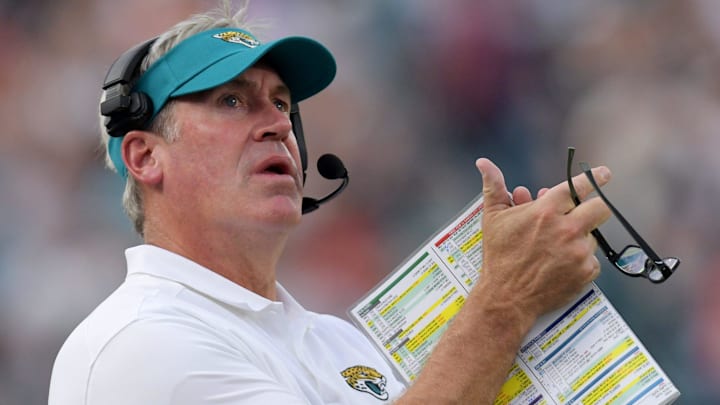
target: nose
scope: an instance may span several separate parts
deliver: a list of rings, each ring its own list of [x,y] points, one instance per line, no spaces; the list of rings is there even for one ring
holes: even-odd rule
[[[268,103],[262,110],[260,123],[255,134],[256,141],[271,140],[275,140],[282,141],[289,137],[292,129],[292,125],[288,113],[281,111],[272,103]]]

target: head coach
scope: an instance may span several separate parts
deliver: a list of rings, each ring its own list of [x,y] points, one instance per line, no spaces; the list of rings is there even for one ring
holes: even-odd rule
[[[107,73],[101,101],[102,135],[109,167],[127,180],[122,205],[145,243],[126,250],[127,279],[74,330],[57,355],[50,384],[49,405],[290,404],[489,404],[494,401],[522,340],[537,317],[566,303],[601,271],[590,232],[610,216],[608,208],[595,197],[575,207],[566,182],[540,191],[535,199],[524,186],[508,192],[501,172],[488,158],[477,159],[485,199],[483,276],[429,359],[419,378],[408,388],[395,378],[388,364],[359,331],[342,319],[305,310],[276,280],[276,267],[288,238],[303,216],[336,194],[318,200],[302,196],[307,156],[297,104],[328,87],[336,74],[335,59],[323,45],[306,37],[288,37],[269,42],[258,41],[247,22],[245,6],[234,12],[227,1],[220,8],[190,18],[121,55]],[[325,177],[348,179],[340,161],[331,156],[319,164]],[[582,199],[593,189],[583,175],[573,181]],[[601,185],[609,181],[609,169],[600,166],[593,171]]]

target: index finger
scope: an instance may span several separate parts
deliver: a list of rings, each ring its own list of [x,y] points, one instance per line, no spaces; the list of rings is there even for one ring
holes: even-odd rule
[[[567,181],[555,186],[545,192],[539,200],[541,200],[556,207],[557,212],[565,213],[571,210],[576,206],[571,196],[569,186]],[[594,188],[585,174],[582,173],[572,178],[573,184],[576,190],[578,196],[582,201],[592,192]],[[611,172],[607,167],[603,166],[592,168],[592,173],[598,185],[602,186],[608,183],[611,177]]]
[[[609,219],[612,213],[609,208],[600,197],[594,197],[589,199],[570,211],[567,215],[577,219],[582,224],[582,228],[588,233],[597,228]]]

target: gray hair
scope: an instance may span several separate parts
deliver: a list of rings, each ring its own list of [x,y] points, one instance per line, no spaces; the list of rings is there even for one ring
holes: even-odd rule
[[[247,13],[249,0],[242,1],[237,11],[233,12],[230,0],[221,0],[219,7],[208,12],[191,16],[186,20],[180,22],[158,37],[142,62],[140,69],[140,74],[144,73],[152,64],[174,47],[185,39],[195,34],[214,28],[231,27],[251,31],[260,26],[252,26],[248,19]],[[140,236],[144,236],[144,225],[145,219],[142,194],[134,177],[128,173],[122,200],[124,210],[132,222],[136,231]],[[179,136],[178,130],[173,117],[173,103],[171,99],[160,111],[150,124],[148,130],[161,136],[168,142],[174,142]],[[107,167],[113,171],[118,172],[107,152],[109,136],[104,124],[105,117],[101,115],[100,119],[101,145]],[[101,102],[105,97],[105,93],[101,97]]]

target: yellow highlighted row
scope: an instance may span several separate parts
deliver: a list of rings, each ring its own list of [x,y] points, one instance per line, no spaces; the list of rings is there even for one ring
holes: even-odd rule
[[[414,281],[410,287],[405,290],[380,312],[381,316],[385,316],[392,308],[396,306],[398,302],[402,300],[431,274],[438,268],[438,264],[433,262],[432,264],[418,279]]]
[[[631,381],[610,399],[607,403],[612,403],[618,400],[622,396],[629,392],[633,388],[641,383],[645,379],[654,374],[656,374],[656,370],[654,368],[650,368],[633,380]]]
[[[562,328],[546,342],[539,347],[544,351],[545,351],[551,346],[559,339],[573,326],[579,322],[582,318],[586,316],[589,311],[601,301],[599,297],[596,297],[589,305],[582,310],[578,312],[572,320],[566,325]]]
[[[503,385],[499,394],[494,401],[494,405],[509,405],[517,397],[527,389],[532,386],[532,382],[525,372],[515,362],[510,371],[508,378]]]
[[[467,241],[460,246],[460,250],[464,253],[466,253],[472,249],[479,243],[482,241],[483,234],[481,230],[471,236]]]
[[[439,299],[434,303],[419,317],[411,324],[407,327],[405,329],[402,333],[397,336],[401,338],[405,336],[419,323],[424,319],[431,313],[449,297],[456,293],[457,289],[454,286],[449,290]]]
[[[465,299],[461,294],[446,308],[432,320],[416,335],[408,341],[406,347],[410,352],[414,352],[425,343],[428,338],[432,336],[443,326],[455,316],[464,303]]]
[[[624,364],[617,370],[611,374],[597,387],[590,392],[581,402],[584,405],[593,405],[600,402],[612,389],[619,385],[620,381],[627,377],[632,372],[639,369],[648,362],[647,358],[644,353],[640,352],[639,353]]]
[[[633,342],[630,337],[626,337],[613,348],[612,348],[610,352],[596,363],[585,373],[572,384],[573,391],[577,390],[598,374],[610,364],[623,356],[622,355],[628,352],[628,350],[632,348]]]

